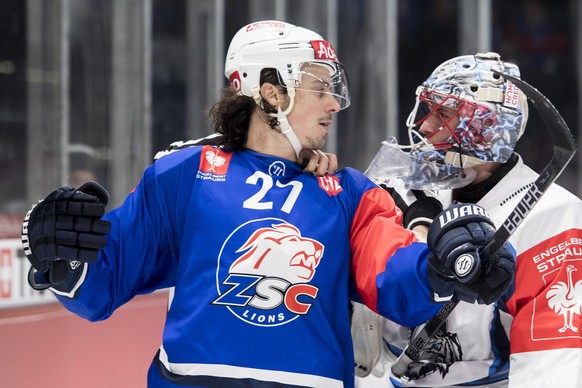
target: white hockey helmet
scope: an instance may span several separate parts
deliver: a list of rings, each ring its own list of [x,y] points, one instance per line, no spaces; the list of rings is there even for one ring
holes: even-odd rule
[[[323,39],[320,35],[310,30],[280,21],[270,20],[251,23],[245,26],[236,33],[229,46],[225,64],[225,75],[233,87],[243,95],[253,97],[259,104],[260,75],[263,68],[272,68],[277,69],[281,84],[286,87],[291,98],[291,104],[285,113],[291,110],[293,102],[294,90],[301,88],[301,78],[307,73],[301,69],[306,64],[322,64],[329,70],[331,82],[327,84],[328,88],[321,92],[333,94],[340,106],[340,110],[349,107],[350,101],[348,79],[344,68],[339,61],[331,44]]]
[[[514,64],[502,61],[499,54],[491,52],[456,57],[441,64],[416,91],[416,104],[407,121],[413,152],[444,158],[445,163],[467,167],[484,162],[506,162],[512,154],[516,143],[524,131],[528,116],[527,97],[512,83],[494,72],[495,71],[520,78],[519,68]],[[414,128],[419,127],[428,117],[435,114],[442,120],[442,130],[447,130],[452,134],[444,143],[431,144]],[[423,118],[418,115],[421,104],[427,109]],[[442,107],[449,108],[450,115],[443,116],[440,112]],[[455,117],[460,118],[454,129],[450,125]],[[415,137],[419,137],[421,141],[417,143]]]

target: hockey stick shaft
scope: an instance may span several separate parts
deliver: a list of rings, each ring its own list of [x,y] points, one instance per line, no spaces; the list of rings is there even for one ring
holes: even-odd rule
[[[530,100],[540,115],[549,133],[553,146],[552,158],[536,180],[530,187],[484,249],[487,257],[494,257],[497,251],[503,246],[547,190],[552,183],[557,179],[575,154],[576,149],[573,137],[566,123],[557,110],[543,94],[527,83],[509,75],[497,73],[516,85]],[[406,373],[409,364],[418,360],[423,349],[437,334],[440,328],[460,301],[451,298],[412,340],[401,355],[392,366],[391,371],[395,376],[400,377]]]

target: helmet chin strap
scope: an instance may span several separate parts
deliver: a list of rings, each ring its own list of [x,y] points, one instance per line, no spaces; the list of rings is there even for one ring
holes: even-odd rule
[[[299,155],[303,147],[294,131],[290,125],[287,118],[287,114],[291,111],[294,105],[295,90],[294,87],[288,87],[287,90],[289,98],[289,105],[285,111],[282,111],[280,107],[278,107],[277,114],[276,116],[279,123],[279,126],[283,134],[286,136],[294,150],[298,164],[300,160]],[[270,114],[273,116],[275,114]]]
[[[282,133],[286,136],[293,148],[296,154],[297,162],[300,160],[299,155],[303,147],[302,146],[298,138],[287,120],[287,116],[285,112],[278,108],[277,119]]]
[[[457,152],[451,151],[447,151],[445,158],[445,163],[452,165],[456,167],[466,168],[470,168],[481,164],[488,163],[488,162],[478,158],[471,156],[461,154]]]
[[[293,109],[294,103],[295,89],[291,87],[287,87],[288,95],[290,99],[289,105],[285,111],[282,111],[280,107],[277,108],[277,114],[269,113],[269,116],[276,117],[279,123],[279,127],[282,133],[286,136],[294,150],[298,163],[300,159],[299,155],[303,148],[297,136],[289,123],[287,118],[287,114]],[[262,98],[258,92],[253,91],[253,97],[258,106],[262,108]]]

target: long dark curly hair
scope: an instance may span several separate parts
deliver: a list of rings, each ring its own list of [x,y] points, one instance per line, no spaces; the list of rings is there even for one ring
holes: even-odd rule
[[[208,117],[213,130],[217,133],[221,134],[221,145],[227,148],[235,150],[243,148],[246,142],[249,125],[251,116],[255,109],[261,109],[266,113],[276,113],[278,110],[263,100],[260,107],[257,105],[252,97],[242,95],[229,85],[223,89],[221,97],[208,111]],[[287,89],[281,85],[276,69],[272,68],[266,68],[261,71],[260,80],[260,85],[266,82],[277,86],[283,94],[287,94]],[[275,117],[268,116],[266,123],[272,128],[276,130],[279,123]]]

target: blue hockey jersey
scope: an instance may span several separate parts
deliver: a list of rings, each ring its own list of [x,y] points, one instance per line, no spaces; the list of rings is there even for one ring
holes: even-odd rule
[[[106,214],[112,229],[96,263],[90,264],[74,299],[58,296],[67,309],[89,320],[103,320],[136,295],[170,287],[172,291],[161,346],[150,369],[148,383],[149,387],[182,386],[253,387],[352,387],[354,383],[354,363],[350,330],[349,299],[361,300],[373,310],[403,325],[413,326],[427,320],[439,310],[440,305],[432,303],[425,273],[428,247],[401,227],[401,213],[390,196],[359,172],[348,168],[330,176],[318,177],[303,172],[295,162],[247,150],[231,152],[212,146],[195,146],[165,155],[146,170],[140,183],[128,196],[122,206]]]

